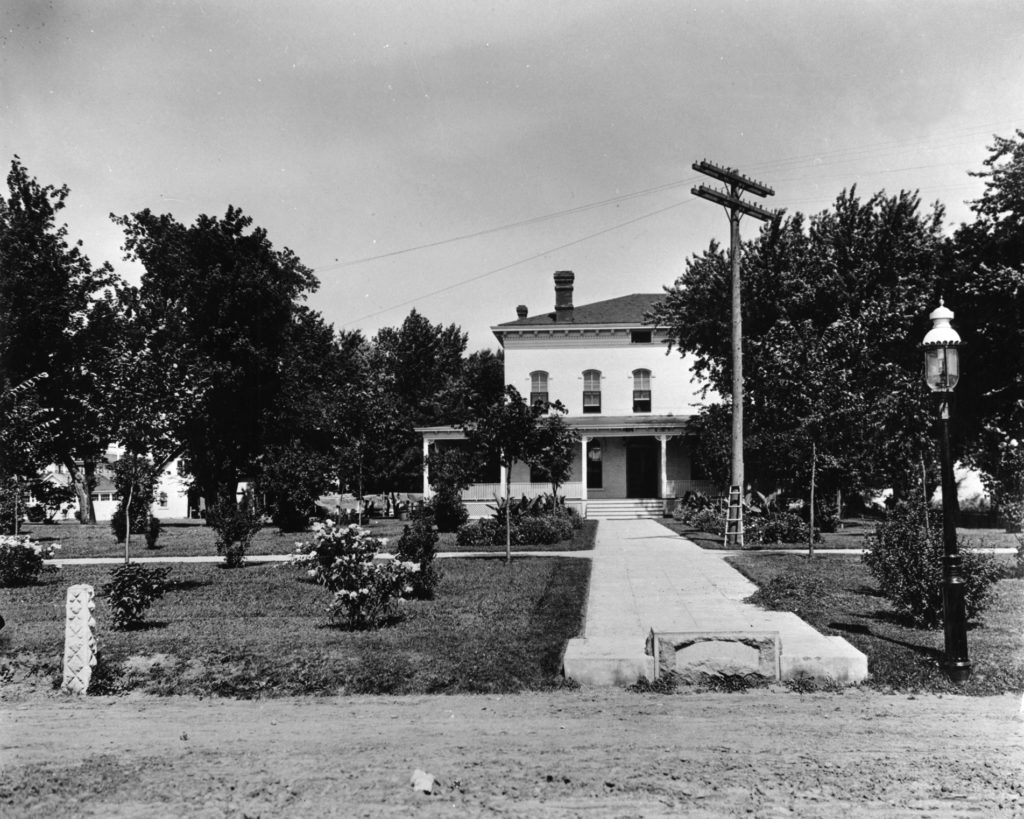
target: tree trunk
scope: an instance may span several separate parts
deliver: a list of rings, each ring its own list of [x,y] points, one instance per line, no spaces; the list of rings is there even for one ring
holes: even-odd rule
[[[125,565],[128,565],[130,561],[129,554],[129,550],[131,530],[131,505],[134,487],[134,479],[129,486],[128,496],[125,508],[125,521],[126,525],[125,540]]]
[[[809,527],[809,539],[808,544],[809,548],[808,557],[813,559],[814,555],[814,538],[815,516],[815,494],[816,472],[816,443],[812,441],[812,458],[811,471],[810,494]]]
[[[66,457],[62,460],[69,473],[78,503],[79,511],[79,519],[82,524],[92,525],[96,523],[94,507],[92,501],[92,490],[96,485],[95,474],[96,463],[87,459],[80,467],[71,457]]]
[[[506,564],[510,566],[511,560],[510,530],[511,512],[510,492],[511,474],[511,463],[509,463],[506,468],[505,492],[506,510]]]

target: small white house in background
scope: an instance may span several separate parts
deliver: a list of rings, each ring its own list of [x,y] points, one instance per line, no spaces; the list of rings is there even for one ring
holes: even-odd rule
[[[692,456],[696,435],[692,420],[702,404],[701,386],[690,373],[692,361],[667,352],[668,334],[643,322],[645,313],[664,296],[659,293],[635,294],[579,306],[574,305],[574,274],[567,270],[554,273],[555,310],[530,316],[526,305],[516,308],[517,318],[490,328],[504,349],[505,381],[531,400],[559,401],[567,408],[566,423],[580,433],[581,441],[569,481],[560,489],[569,504],[588,517],[632,517],[661,515],[667,499],[680,497],[690,489],[714,494],[716,487],[695,469]],[[487,504],[503,494],[504,471],[462,493],[472,516],[489,515]],[[424,496],[430,495],[427,456],[432,448],[466,439],[463,431],[453,427],[418,427],[424,443]],[[527,464],[516,463],[511,470],[511,497],[532,497],[550,491],[550,484],[532,474]]]
[[[164,467],[159,477],[155,501],[152,506],[152,514],[161,519],[189,518],[188,485],[180,470],[181,459],[174,459]],[[107,451],[102,462],[97,466],[96,483],[92,493],[93,508],[97,522],[106,522],[112,519],[118,504],[113,478],[113,466],[123,454],[123,448],[113,445]],[[48,469],[46,478],[55,483],[66,485],[70,482],[70,477],[63,465],[53,465]],[[73,519],[79,508],[76,498],[70,506],[68,516]]]

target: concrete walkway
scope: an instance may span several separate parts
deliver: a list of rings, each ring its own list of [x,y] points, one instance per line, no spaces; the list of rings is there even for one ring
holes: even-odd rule
[[[655,678],[655,652],[663,671],[731,674],[757,672],[783,680],[803,676],[843,683],[855,683],[867,677],[867,658],[841,637],[824,637],[794,614],[785,612],[768,612],[741,602],[757,588],[715,553],[704,550],[652,520],[601,521],[595,545],[584,635],[569,642],[564,657],[565,676],[589,685],[629,685],[641,678]],[[651,632],[664,636],[650,641]]]

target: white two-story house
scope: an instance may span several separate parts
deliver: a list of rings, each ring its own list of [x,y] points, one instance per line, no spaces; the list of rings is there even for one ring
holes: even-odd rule
[[[504,349],[505,381],[531,400],[560,401],[568,410],[564,420],[582,436],[570,481],[560,489],[568,503],[589,517],[629,517],[661,515],[668,499],[680,497],[690,489],[712,493],[716,488],[695,471],[691,456],[695,433],[692,422],[702,402],[701,385],[692,378],[689,361],[667,353],[667,334],[644,323],[644,315],[663,294],[635,294],[579,306],[573,305],[574,274],[568,270],[554,273],[555,310],[530,316],[527,306],[518,306],[516,319],[490,328]],[[472,515],[489,514],[485,503],[503,495],[503,473],[492,483],[478,483],[462,494]],[[513,497],[550,492],[550,484],[531,478],[528,464],[513,464],[510,491]],[[459,440],[465,433],[452,427],[419,428],[424,440],[424,495],[430,495],[427,455],[436,442]]]

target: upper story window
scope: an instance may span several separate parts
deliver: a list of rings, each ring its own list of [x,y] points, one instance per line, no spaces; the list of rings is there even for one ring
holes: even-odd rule
[[[531,405],[539,402],[544,403],[549,402],[548,383],[548,373],[544,371],[535,371],[530,373],[531,382],[530,399]]]
[[[633,412],[651,412],[651,371],[646,369],[633,370]]]
[[[652,343],[652,330],[630,330],[631,339],[631,343],[638,344],[642,343],[647,344]]]
[[[583,413],[601,413],[601,372],[596,370],[587,370],[583,372]]]

